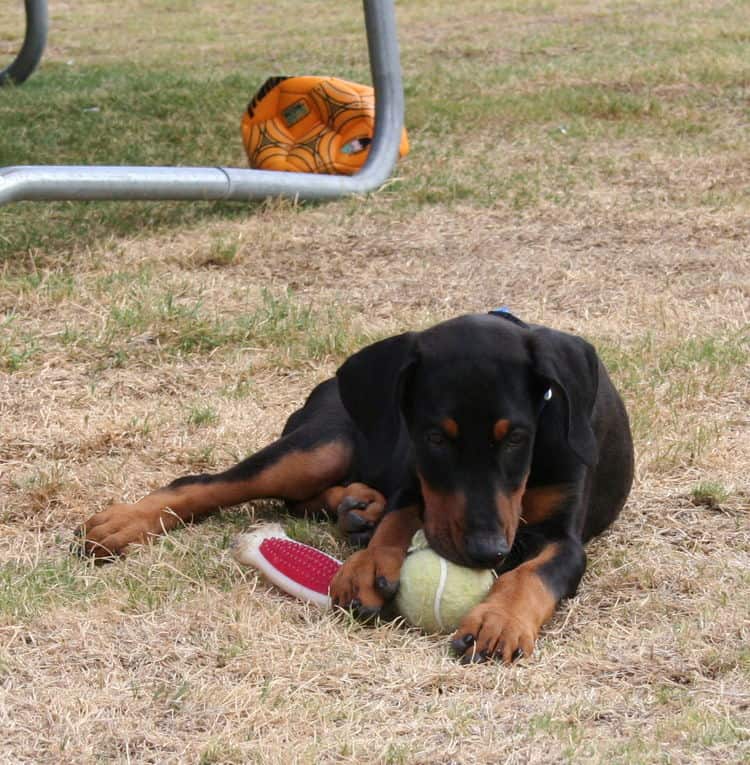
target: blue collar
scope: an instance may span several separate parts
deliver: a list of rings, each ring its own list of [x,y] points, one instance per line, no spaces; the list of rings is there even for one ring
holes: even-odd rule
[[[525,329],[530,329],[529,325],[519,318],[512,314],[506,306],[502,306],[498,308],[493,309],[488,312],[491,315],[505,319]]]

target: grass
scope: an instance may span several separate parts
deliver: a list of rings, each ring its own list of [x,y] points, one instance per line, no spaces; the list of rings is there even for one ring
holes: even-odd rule
[[[312,359],[317,361],[332,357],[339,360],[365,343],[369,335],[366,328],[359,329],[346,310],[335,306],[316,307],[299,300],[288,289],[276,294],[262,287],[256,296],[248,297],[240,313],[233,315],[218,314],[206,304],[202,294],[186,297],[184,284],[166,288],[146,273],[132,274],[116,272],[89,285],[79,285],[81,291],[91,288],[92,306],[88,316],[73,318],[58,331],[31,333],[17,323],[15,314],[11,312],[0,327],[0,368],[12,373],[32,364],[37,356],[62,352],[86,358],[94,370],[147,362],[152,355],[180,357],[188,355],[222,353],[247,346],[271,351],[271,362],[293,367]],[[31,299],[51,304],[58,303],[58,297],[48,298],[48,290],[39,290]],[[12,277],[7,291],[12,291],[18,280]]]
[[[685,132],[691,135],[689,151],[700,152],[719,143],[728,159],[742,157],[747,144],[741,129],[746,70],[743,64],[744,40],[737,30],[736,16],[692,4],[690,17],[695,26],[685,28],[680,14],[650,14],[644,19],[630,6],[604,14],[570,8],[573,23],[559,23],[557,4],[540,13],[538,23],[513,26],[515,13],[475,1],[458,18],[444,10],[438,27],[450,40],[462,39],[450,56],[441,45],[419,46],[404,60],[409,127],[420,138],[408,163],[416,168],[399,188],[399,202],[408,207],[470,199],[486,205],[502,199],[522,208],[546,199],[573,204],[588,184],[601,175],[601,158],[646,134],[670,157],[683,157]],[[232,68],[242,51],[261,41],[245,36],[228,62],[217,51],[219,38],[200,42],[220,59],[213,68],[178,67],[169,57],[172,47],[147,54],[137,66],[115,56],[93,57],[85,67],[75,61],[48,61],[44,78],[32,78],[0,111],[7,132],[0,146],[0,166],[28,163],[169,164],[244,165],[238,134],[240,108],[267,74],[267,61],[252,59]],[[3,222],[0,252],[12,261],[19,251],[44,251],[43,260],[75,243],[91,242],[113,234],[126,235],[146,222],[150,230],[190,225],[206,218],[232,219],[245,213],[241,206],[218,203],[201,205],[94,203],[86,205],[49,204],[41,217],[35,204],[15,206],[26,214],[0,213]],[[513,32],[499,53],[489,31],[472,48],[461,35],[473,11]],[[524,162],[511,173],[497,172],[514,159],[513,144],[532,141],[535,158],[545,157],[537,170],[530,171]],[[433,165],[445,166],[440,154],[448,149],[456,178],[436,177],[426,193],[423,181]],[[715,192],[702,200],[709,206],[746,198],[746,185]],[[405,8],[403,24],[419,34],[427,20],[424,8]],[[315,72],[322,66],[308,42],[302,57],[298,47],[292,60]],[[330,18],[324,3],[319,3],[313,29],[322,32]],[[621,165],[609,182],[627,183],[635,168]],[[342,76],[367,77],[361,63],[335,70]],[[282,51],[305,34],[305,26],[289,29]],[[175,31],[185,49],[191,42],[190,26]],[[578,166],[575,173],[565,172],[572,160]],[[347,19],[348,30],[356,30],[356,21]],[[743,9],[734,4],[734,13],[743,18]],[[146,5],[140,13],[155,13]],[[205,29],[215,28],[215,17]],[[263,25],[254,34],[266,34]]]
[[[691,499],[697,505],[705,505],[710,508],[720,508],[722,503],[729,499],[731,493],[721,483],[713,481],[704,481],[695,486],[691,492]]]
[[[748,398],[750,374],[747,87],[748,5],[740,2],[466,2],[459,6],[430,1],[397,4],[411,151],[384,189],[366,198],[325,203],[20,203],[0,208],[0,698],[6,757],[21,762],[519,762],[744,763],[750,755]],[[611,530],[588,546],[589,566],[578,596],[560,607],[532,658],[513,668],[456,666],[443,640],[390,624],[366,627],[290,600],[233,561],[228,550],[234,536],[254,523],[280,519],[290,535],[342,558],[351,552],[330,523],[290,516],[277,502],[260,502],[223,512],[199,526],[181,529],[111,566],[95,567],[68,554],[72,529],[111,501],[131,501],[183,474],[223,469],[276,437],[290,412],[355,349],[380,337],[503,303],[524,318],[581,334],[595,344],[627,402],[637,450],[636,485],[625,512]],[[271,7],[171,1],[167,26],[163,4],[138,2],[51,4],[52,32],[42,67],[25,85],[0,92],[0,166],[30,163],[244,165],[238,120],[250,95],[270,74],[329,73],[365,82],[369,79],[360,8],[280,0]],[[16,50],[22,18],[14,4],[0,10],[0,59]]]
[[[38,561],[34,566],[15,564],[6,565],[0,572],[0,611],[6,619],[27,620],[41,614],[59,604],[78,604],[82,606],[101,592],[101,583],[95,578],[89,576],[71,556],[56,560],[48,560]]]

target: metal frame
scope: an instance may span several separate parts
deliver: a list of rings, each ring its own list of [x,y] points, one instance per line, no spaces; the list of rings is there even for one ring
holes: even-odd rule
[[[397,159],[404,115],[404,103],[393,0],[363,0],[368,47],[376,103],[375,132],[366,163],[356,175],[347,176],[278,172],[222,167],[53,166],[16,166],[0,168],[0,205],[15,201],[92,200],[255,200],[270,197],[284,197],[303,200],[326,200],[375,190],[389,178]]]
[[[16,57],[10,65],[0,71],[0,86],[8,84],[18,85],[25,81],[38,65],[46,45],[48,26],[47,0],[25,0],[26,28],[24,40],[21,48]]]

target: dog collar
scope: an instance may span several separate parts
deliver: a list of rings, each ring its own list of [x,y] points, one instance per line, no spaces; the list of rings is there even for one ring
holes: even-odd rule
[[[530,329],[529,325],[513,314],[510,311],[505,305],[498,308],[490,310],[488,314],[505,319],[525,329]]]

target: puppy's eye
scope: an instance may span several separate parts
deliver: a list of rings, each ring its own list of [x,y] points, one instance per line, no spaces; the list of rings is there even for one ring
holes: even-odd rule
[[[503,441],[503,446],[508,449],[513,449],[522,447],[527,443],[528,437],[526,433],[522,431],[512,431]]]
[[[433,445],[438,446],[442,446],[446,440],[446,436],[439,430],[434,429],[427,432],[425,436],[427,442]]]

